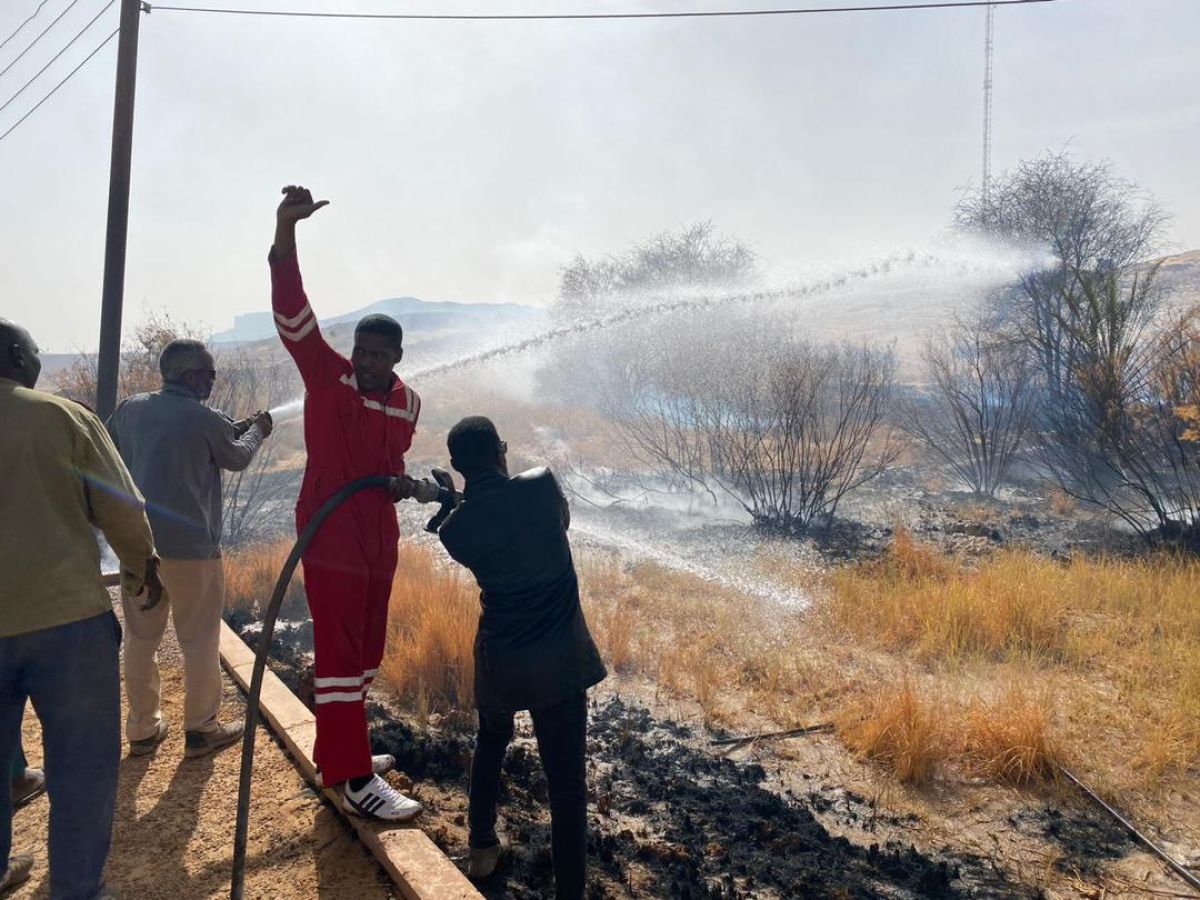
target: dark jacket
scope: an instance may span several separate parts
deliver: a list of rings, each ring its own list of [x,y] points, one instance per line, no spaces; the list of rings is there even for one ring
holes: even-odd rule
[[[475,646],[475,693],[477,706],[484,709],[519,710],[550,706],[601,681],[607,675],[584,619],[567,533],[569,514],[560,487],[550,471],[542,467],[510,478],[498,472],[471,477],[465,487],[463,501],[440,528],[439,537],[452,558],[472,571],[480,587],[482,611]]]

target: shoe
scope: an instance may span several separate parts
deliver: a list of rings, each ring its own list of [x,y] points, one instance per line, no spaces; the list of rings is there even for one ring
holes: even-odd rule
[[[481,879],[488,877],[493,873],[502,859],[508,855],[510,844],[506,836],[501,835],[497,843],[489,847],[481,848],[469,848],[467,871],[468,878]]]
[[[14,809],[27,804],[46,791],[46,782],[44,771],[39,768],[26,768],[23,775],[13,780],[11,786],[11,793],[12,805]]]
[[[205,756],[240,740],[244,733],[244,721],[239,721],[221,725],[211,731],[185,731],[185,758],[195,758]]]
[[[396,761],[394,756],[389,754],[372,755],[372,774],[377,775],[383,775],[392,770],[396,767]],[[322,789],[326,786],[324,783],[321,771],[317,769],[315,775],[315,780],[317,787]]]
[[[155,734],[147,738],[136,740],[130,740],[130,755],[135,757],[148,755],[156,751],[157,747],[164,741],[168,734],[169,729],[166,722],[160,719]]]
[[[0,895],[5,894],[28,880],[33,866],[33,856],[26,854],[10,855],[8,867],[0,881]]]
[[[347,782],[343,787],[343,807],[346,812],[362,817],[392,822],[404,822],[415,818],[423,809],[420,803],[398,792],[378,775],[373,775],[370,781],[360,790],[354,791]]]

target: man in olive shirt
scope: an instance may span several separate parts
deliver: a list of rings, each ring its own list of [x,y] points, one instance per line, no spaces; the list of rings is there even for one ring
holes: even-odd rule
[[[50,808],[49,836],[50,888],[52,898],[104,898],[102,875],[110,844],[120,755],[119,625],[101,579],[99,548],[92,527],[100,528],[121,562],[123,587],[131,594],[145,593],[145,605],[155,605],[161,596],[154,545],[140,496],[101,422],[83,406],[33,389],[41,370],[37,347],[26,330],[0,318],[0,522],[5,530],[0,545],[0,770],[9,770],[20,739],[23,708],[28,698],[41,722]],[[12,809],[8,790],[0,793],[0,892],[28,877],[31,857],[10,857]]]
[[[479,731],[471,769],[469,799],[470,850],[468,876],[485,878],[495,867],[504,849],[495,830],[501,771],[506,748],[514,733],[513,712],[529,709],[548,783],[551,817],[552,856],[557,900],[582,900],[585,888],[587,844],[585,758],[587,716],[585,691],[607,675],[584,619],[568,538],[569,507],[553,474],[544,467],[508,477],[505,445],[490,419],[474,415],[453,426],[447,440],[452,465],[466,478],[462,502],[439,528],[439,538],[451,557],[472,571],[480,587],[482,612],[475,644],[475,698],[479,713]]]
[[[237,741],[243,733],[242,721],[222,723],[218,720],[222,691],[219,657],[220,622],[224,603],[224,581],[220,547],[222,527],[222,470],[241,471],[250,463],[272,426],[269,414],[261,411],[240,423],[205,405],[216,377],[214,358],[201,341],[177,338],[163,349],[159,361],[163,389],[130,397],[119,406],[107,424],[112,437],[144,498],[161,561],[160,570],[168,601],[146,612],[125,596],[123,606],[127,634],[124,661],[128,714],[126,729],[132,756],[152,753],[168,732],[161,711],[157,653],[170,611],[183,656],[185,679],[185,756],[201,756]]]

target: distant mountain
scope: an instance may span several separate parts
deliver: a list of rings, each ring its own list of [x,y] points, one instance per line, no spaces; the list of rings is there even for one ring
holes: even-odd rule
[[[1178,295],[1177,300],[1186,303],[1200,302],[1200,249],[1163,258],[1159,271],[1159,277],[1164,285],[1176,291]]]
[[[545,311],[541,308],[510,303],[463,303],[451,301],[424,301],[410,296],[380,300],[359,310],[318,320],[324,328],[356,322],[364,316],[371,314],[385,314],[396,318],[408,333],[460,330],[472,331],[484,328],[539,323],[545,318]],[[257,311],[236,316],[233,328],[211,335],[212,343],[247,343],[275,337],[276,332],[271,311]]]

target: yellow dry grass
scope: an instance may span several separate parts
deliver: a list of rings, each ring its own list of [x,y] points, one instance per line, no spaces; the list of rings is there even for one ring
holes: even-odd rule
[[[888,767],[902,783],[922,784],[929,780],[937,767],[948,755],[945,728],[945,713],[938,698],[918,692],[906,677],[899,687],[884,687],[869,695],[852,702],[838,716],[837,726],[839,737],[854,751]]]
[[[901,532],[884,558],[832,571],[820,585],[797,573],[815,600],[808,610],[781,608],[652,563],[631,564],[597,550],[578,554],[584,612],[610,671],[696,705],[707,721],[734,726],[795,726],[833,717],[845,745],[911,783],[926,781],[944,767],[1010,784],[1049,781],[1059,760],[1071,764],[1107,790],[1152,790],[1164,774],[1187,772],[1200,758],[1200,562],[1168,556],[1139,559],[1076,558],[1067,565],[1021,551],[1004,551],[970,563],[949,557]],[[423,713],[471,707],[472,645],[479,607],[474,582],[433,548],[402,545],[382,674],[401,698]],[[230,602],[239,605],[269,594],[285,545],[232,554],[226,563]]]
[[[472,706],[474,669],[473,646],[479,608],[475,584],[456,567],[451,568],[424,546],[402,544],[390,602],[388,639],[380,673],[401,699],[413,704],[419,711],[468,709]]]
[[[997,782],[1020,785],[1055,780],[1059,753],[1050,735],[1048,698],[1031,694],[1020,684],[1009,685],[988,700],[975,695],[963,701],[950,695],[947,685],[930,685],[918,688],[907,674],[898,685],[887,684],[849,703],[837,716],[838,735],[851,750],[888,768],[900,782],[918,785],[928,782],[941,767],[952,764],[965,772]]]
[[[1066,565],[1023,551],[1003,551],[972,565],[951,561],[900,533],[891,552],[881,560],[833,573],[821,605],[829,626],[866,647],[922,667],[927,680],[951,690],[968,682],[989,685],[1020,684],[1001,693],[1002,701],[963,706],[951,717],[964,720],[978,740],[978,752],[955,746],[954,752],[977,757],[986,774],[1018,781],[1044,776],[1044,761],[1055,756],[1051,734],[1069,755],[1084,756],[1117,783],[1144,786],[1169,769],[1183,770],[1200,760],[1200,566],[1192,559],[1164,555],[1135,559],[1078,556]]]
[[[258,612],[267,604],[273,592],[280,572],[292,547],[290,539],[272,542],[247,545],[227,553],[224,561],[226,604],[229,608]],[[290,583],[282,608],[286,613],[290,611],[305,614],[307,610],[303,586],[302,570],[298,566]]]

